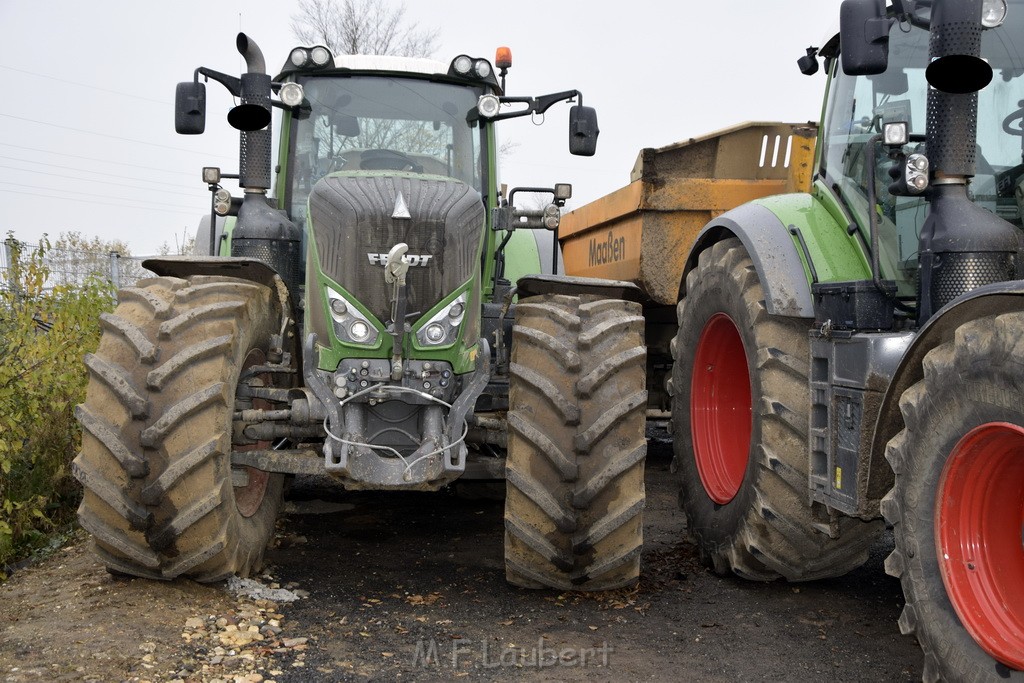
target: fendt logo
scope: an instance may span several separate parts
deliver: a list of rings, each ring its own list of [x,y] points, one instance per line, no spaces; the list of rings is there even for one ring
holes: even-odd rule
[[[433,255],[422,255],[406,254],[404,257],[411,267],[426,267],[434,257]],[[388,253],[367,253],[370,264],[383,266],[387,264]]]

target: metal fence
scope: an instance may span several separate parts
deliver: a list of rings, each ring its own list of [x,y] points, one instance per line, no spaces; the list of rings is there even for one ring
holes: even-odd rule
[[[51,248],[44,251],[43,260],[49,275],[43,288],[50,289],[56,286],[82,284],[91,276],[98,276],[111,282],[117,288],[132,286],[139,279],[154,276],[152,272],[142,267],[142,261],[150,256],[124,256],[116,252],[103,253],[57,248]],[[38,245],[19,242],[15,244],[8,240],[0,243],[0,289],[9,290],[15,288],[15,279],[12,267],[15,253],[20,250],[22,262],[37,249]]]

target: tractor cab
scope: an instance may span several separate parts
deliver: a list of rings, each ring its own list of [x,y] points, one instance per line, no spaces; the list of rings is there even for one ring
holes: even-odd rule
[[[943,182],[939,179],[929,180],[929,152],[926,137],[929,83],[926,77],[929,55],[928,7],[919,2],[912,19],[904,19],[890,32],[887,67],[875,74],[848,75],[839,56],[840,41],[838,34],[820,50],[831,76],[818,148],[819,175],[852,217],[864,239],[869,240],[870,204],[876,205],[878,253],[882,277],[897,282],[899,299],[912,302],[917,292],[919,238],[931,205],[926,199],[930,185]],[[1008,12],[992,19],[992,26],[982,31],[981,56],[993,69],[993,80],[977,93],[977,122],[977,143],[961,152],[973,160],[973,170],[966,190],[972,202],[1020,228],[1024,193],[1024,139],[1020,121],[1024,113],[1024,56],[1016,47],[1015,37],[1024,34],[1024,3],[1012,2]],[[887,140],[885,131],[901,133]]]
[[[476,60],[477,70],[471,76],[459,77],[454,67],[433,60],[396,57],[355,55],[339,57],[332,61],[333,68],[297,69],[290,59],[279,78],[287,78],[303,87],[304,101],[298,109],[286,113],[287,147],[281,150],[288,160],[289,173],[279,176],[279,193],[293,220],[305,225],[308,196],[315,183],[330,173],[405,172],[455,179],[471,187],[483,197],[487,196],[487,180],[493,172],[487,129],[475,111],[481,96],[500,90],[488,60]]]

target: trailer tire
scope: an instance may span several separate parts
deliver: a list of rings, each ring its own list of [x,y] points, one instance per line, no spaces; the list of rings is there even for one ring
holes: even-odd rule
[[[585,297],[547,295],[530,298],[517,305],[510,364],[509,441],[506,469],[505,542],[506,580],[519,587],[590,591],[613,589],[637,582],[639,575],[644,500],[645,420],[647,399],[643,318],[638,304],[616,300],[595,300]]]
[[[680,504],[685,513],[690,534],[696,539],[702,559],[718,574],[733,573],[752,580],[806,581],[841,575],[863,564],[882,524],[845,517],[830,518],[824,507],[808,503],[808,321],[767,314],[764,290],[749,256],[739,239],[731,238],[716,243],[699,254],[697,266],[686,277],[686,294],[678,305],[678,331],[672,345],[674,363],[672,372],[674,465],[679,479]]]
[[[895,473],[894,489],[882,500],[882,512],[894,529],[896,548],[886,561],[886,572],[899,578],[907,601],[899,621],[901,632],[915,635],[924,652],[924,680],[1024,681],[1024,510],[1024,405],[1024,312],[1015,312],[981,318],[961,325],[952,339],[930,351],[923,360],[923,378],[904,393],[899,401],[905,427],[888,445],[886,455]]]
[[[197,275],[189,280],[159,276],[120,291],[117,309],[101,318],[103,332],[97,352],[86,356],[89,378],[86,401],[75,410],[83,429],[82,446],[71,469],[85,490],[78,514],[81,525],[93,535],[95,553],[111,572],[160,579],[184,576],[208,583],[236,573],[244,576],[258,569],[273,529],[282,494],[283,476],[245,467],[233,476],[230,458],[237,384],[244,367],[264,364],[270,341],[281,325],[280,303],[269,287],[240,279]]]

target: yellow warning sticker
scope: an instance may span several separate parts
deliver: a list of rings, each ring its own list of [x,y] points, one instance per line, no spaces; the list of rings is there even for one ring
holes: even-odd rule
[[[836,466],[835,471],[835,478],[834,489],[842,489],[842,468]]]

